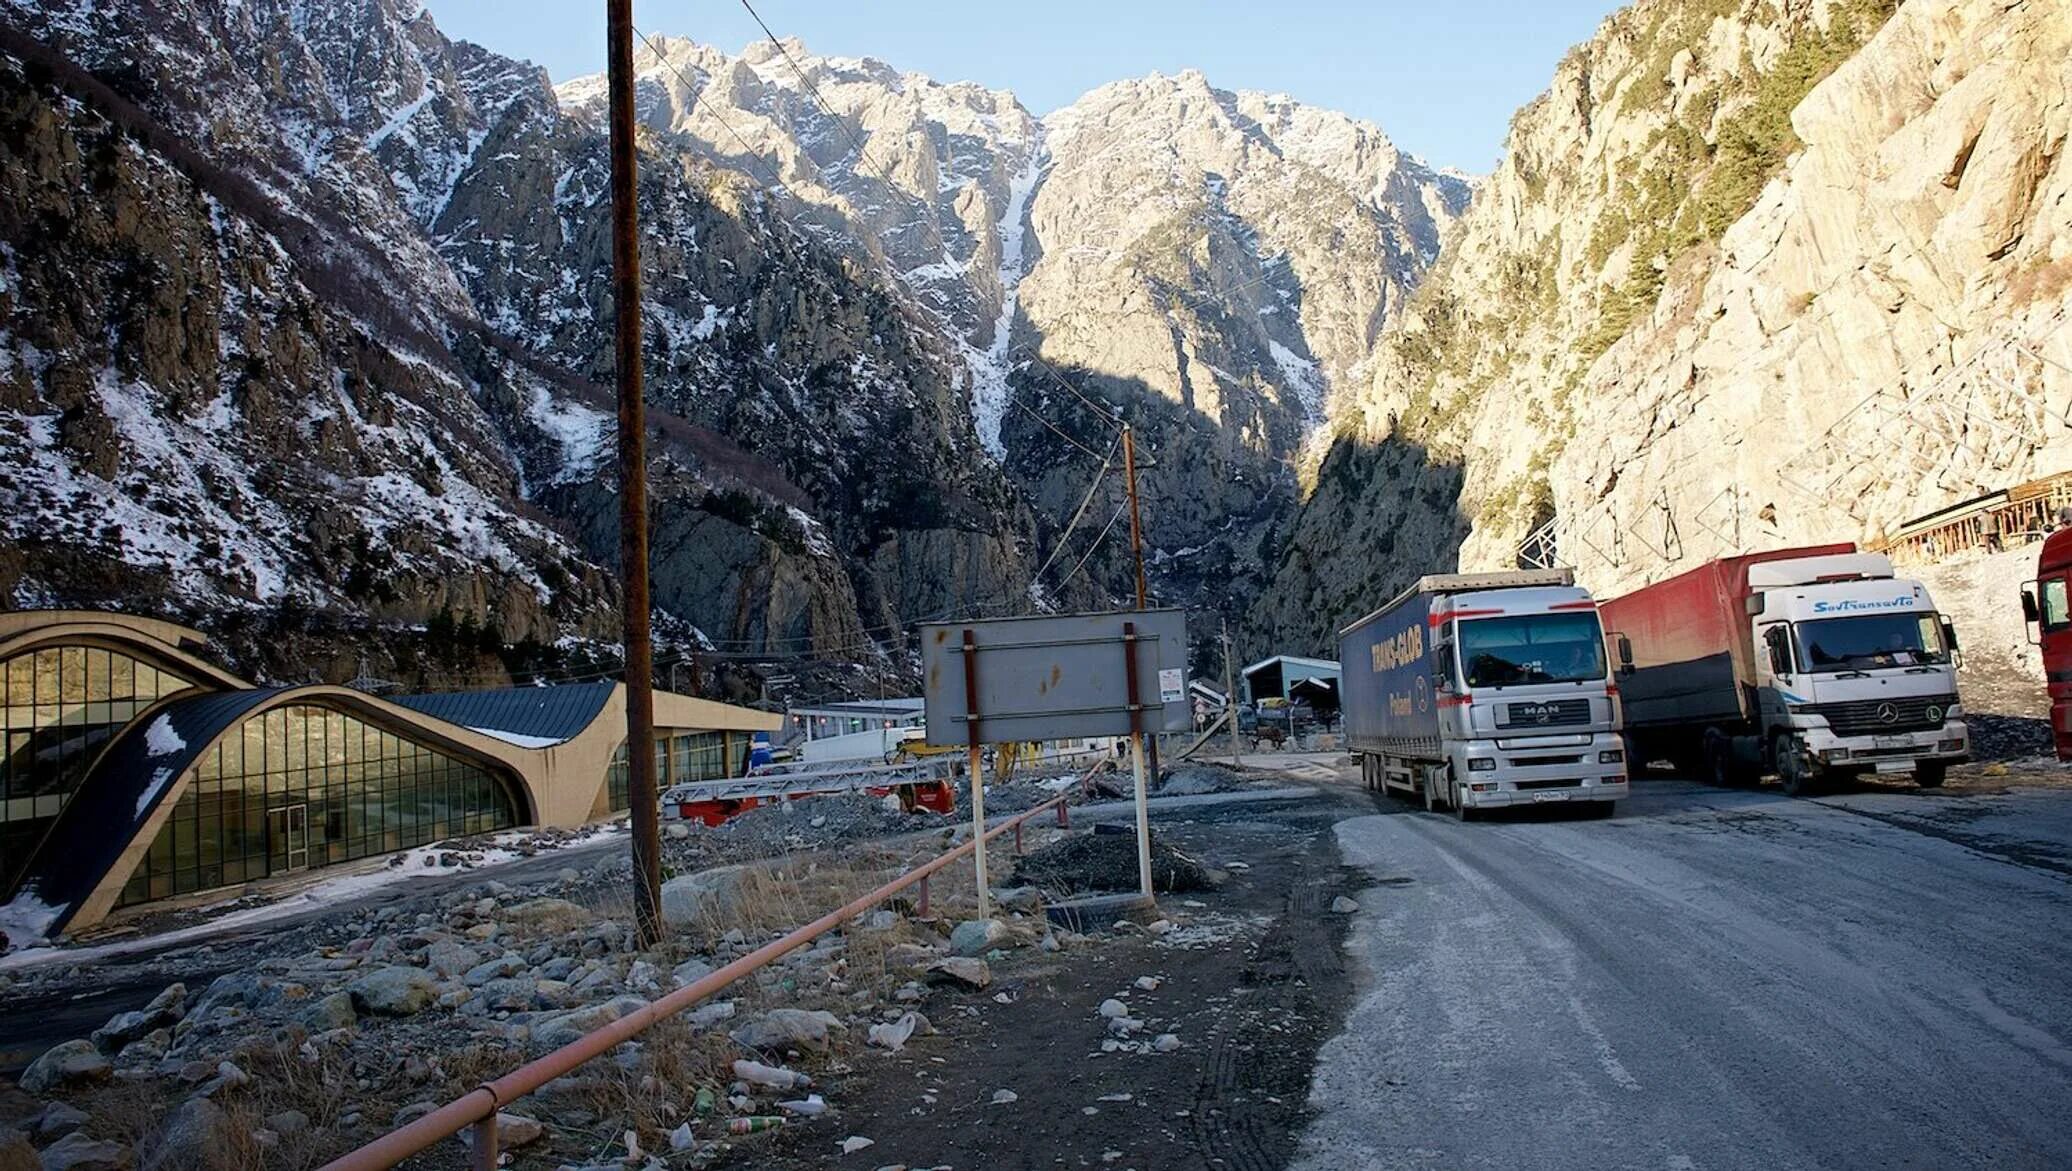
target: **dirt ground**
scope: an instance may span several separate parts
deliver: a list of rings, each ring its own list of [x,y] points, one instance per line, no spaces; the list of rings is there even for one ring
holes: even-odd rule
[[[1338,1027],[1354,993],[1342,954],[1347,917],[1329,911],[1334,897],[1351,893],[1358,879],[1340,868],[1330,825],[1371,805],[1367,795],[1341,788],[1299,805],[1217,809],[1189,822],[1159,821],[1154,830],[1217,868],[1239,863],[1222,889],[1160,899],[1179,927],[1161,938],[1137,932],[1048,956],[1024,952],[997,966],[994,986],[978,993],[936,994],[923,1007],[940,1035],[915,1039],[901,1054],[864,1053],[828,1083],[840,1112],[740,1142],[718,1167],[953,1167],[1269,1168],[1287,1164],[1304,1121],[1312,1066],[1319,1047]],[[1142,1038],[1173,1032],[1182,1044],[1170,1053],[1101,1052],[1107,1032],[1098,1007],[1108,998],[1121,999],[1146,1026]],[[873,1143],[845,1157],[840,1145],[854,1135]],[[1161,981],[1153,992],[1134,987],[1146,975]]]

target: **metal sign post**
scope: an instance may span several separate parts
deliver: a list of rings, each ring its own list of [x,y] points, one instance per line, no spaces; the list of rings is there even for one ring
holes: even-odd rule
[[[1137,637],[1135,622],[1126,622],[1123,626],[1123,641],[1131,743],[1140,892],[1148,900],[1154,899],[1148,824],[1148,797],[1140,683],[1136,649]]]
[[[927,743],[943,747],[964,746],[969,755],[975,835],[983,835],[982,743],[1076,739],[1099,736],[1127,736],[1132,747],[1141,887],[1147,899],[1152,889],[1148,825],[1147,734],[1187,729],[1190,717],[1185,681],[1187,657],[1185,615],[1177,608],[928,624],[921,629]],[[974,849],[981,916],[989,905],[985,851]],[[1115,670],[1118,645],[1123,653],[1122,671]]]
[[[983,919],[988,916],[989,892],[986,852],[984,800],[982,770],[981,720],[978,701],[977,647],[974,631],[967,627],[963,632],[962,648],[965,670],[965,687],[968,742],[968,778],[970,786],[973,824],[975,880],[977,890],[978,918]]]

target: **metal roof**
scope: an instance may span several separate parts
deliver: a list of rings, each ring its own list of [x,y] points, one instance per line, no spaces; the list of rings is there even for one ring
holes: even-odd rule
[[[1323,670],[1338,671],[1342,668],[1339,661],[1291,655],[1274,655],[1242,668],[1240,673],[1248,676],[1275,663],[1286,663]]]
[[[448,723],[493,734],[522,737],[529,743],[560,743],[576,737],[597,718],[617,684],[606,680],[581,683],[468,692],[432,693],[389,697],[395,703]]]
[[[211,742],[247,714],[287,689],[274,688],[210,693],[172,700],[128,725],[83,779],[27,865],[18,892],[34,897],[57,912],[47,931],[55,936],[79,909],[197,757]]]

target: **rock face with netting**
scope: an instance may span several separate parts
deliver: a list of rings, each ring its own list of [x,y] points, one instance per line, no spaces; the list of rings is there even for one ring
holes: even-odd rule
[[[1024,856],[1016,865],[1014,879],[1017,885],[1034,886],[1052,894],[1135,891],[1139,882],[1137,840],[1132,833],[1092,833],[1069,837]],[[1168,893],[1208,890],[1216,885],[1215,875],[1201,862],[1153,835],[1151,842],[1153,889]]]

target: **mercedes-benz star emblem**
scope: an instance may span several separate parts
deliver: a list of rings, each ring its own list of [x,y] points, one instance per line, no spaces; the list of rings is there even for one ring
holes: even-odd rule
[[[1887,702],[1879,705],[1876,711],[1876,716],[1879,721],[1886,724],[1891,724],[1897,722],[1899,715],[1898,710],[1893,703]]]

